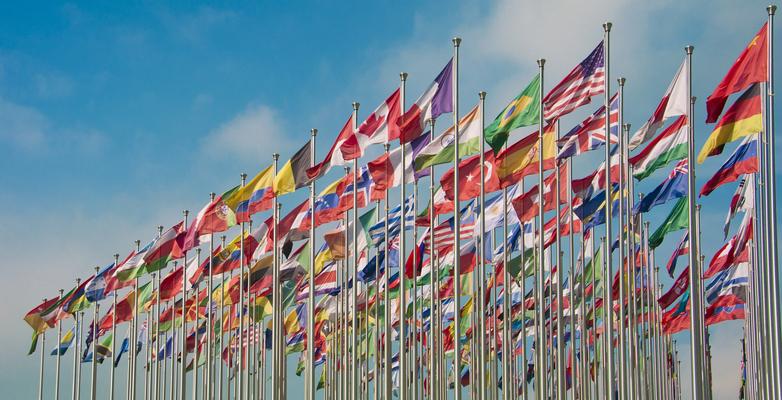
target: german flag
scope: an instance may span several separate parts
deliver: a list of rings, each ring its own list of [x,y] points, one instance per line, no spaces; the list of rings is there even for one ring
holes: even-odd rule
[[[723,116],[705,143],[698,156],[698,163],[703,163],[706,157],[717,155],[722,153],[725,144],[762,131],[763,125],[761,110],[761,105],[760,86],[757,84],[753,84],[739,97]]]

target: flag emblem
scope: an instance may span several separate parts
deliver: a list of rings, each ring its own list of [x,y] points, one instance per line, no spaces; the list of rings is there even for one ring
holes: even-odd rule
[[[507,106],[498,127],[503,128],[513,122],[517,115],[518,115],[528,107],[532,100],[532,97],[524,95],[516,99]]]

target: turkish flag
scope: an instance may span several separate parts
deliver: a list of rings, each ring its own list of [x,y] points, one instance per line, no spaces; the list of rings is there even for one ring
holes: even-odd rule
[[[458,178],[459,190],[459,201],[465,201],[479,196],[480,192],[480,155],[475,155],[461,161],[458,166],[459,172]],[[501,189],[499,177],[494,166],[494,157],[493,150],[488,150],[484,155],[484,161],[483,165],[484,175],[484,192],[487,193],[493,192]],[[454,200],[454,173],[452,168],[441,176],[440,184],[445,193],[447,199]]]

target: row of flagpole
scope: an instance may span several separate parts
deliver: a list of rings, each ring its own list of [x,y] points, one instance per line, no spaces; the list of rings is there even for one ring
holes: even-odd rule
[[[649,223],[631,215],[635,203],[632,175],[628,160],[629,124],[624,123],[624,78],[618,78],[619,96],[618,148],[619,152],[618,317],[614,310],[612,243],[613,238],[610,64],[610,23],[604,23],[605,188],[605,235],[599,239],[603,265],[595,266],[594,250],[580,247],[580,308],[575,311],[576,263],[571,161],[555,166],[555,241],[547,284],[546,267],[544,176],[544,59],[539,59],[538,176],[539,203],[533,248],[533,312],[534,384],[531,392],[527,383],[526,271],[524,221],[521,236],[521,277],[516,283],[510,273],[507,188],[502,188],[502,254],[503,276],[501,340],[497,340],[497,268],[492,272],[493,318],[487,322],[486,215],[485,169],[480,170],[478,260],[470,292],[462,293],[461,240],[459,82],[459,38],[453,38],[453,251],[453,398],[462,399],[461,372],[469,366],[470,397],[498,399],[495,383],[502,376],[502,399],[534,398],[567,398],[569,384],[572,398],[667,399],[681,396],[677,352],[669,334],[662,333],[654,250],[649,247]],[[352,160],[353,202],[344,220],[345,252],[338,275],[340,283],[336,320],[330,322],[324,392],[327,398],[359,399],[369,396],[371,375],[374,398],[391,398],[396,386],[398,398],[447,398],[449,390],[442,308],[435,243],[434,167],[430,167],[429,250],[429,333],[424,344],[423,300],[414,267],[412,279],[406,276],[407,195],[405,170],[400,188],[398,340],[393,344],[390,269],[389,197],[387,187],[384,202],[384,273],[380,284],[379,246],[375,266],[373,336],[369,332],[370,284],[359,285],[358,161]],[[142,322],[139,278],[133,286],[134,313],[130,322],[126,398],[139,398],[136,342],[143,330],[147,349],[141,365],[145,399],[223,398],[224,393],[239,399],[265,399],[266,365],[265,321],[256,321],[258,295],[249,293],[251,269],[244,256],[245,222],[241,222],[238,308],[231,296],[228,311],[228,331],[224,330],[226,274],[221,277],[219,306],[214,307],[212,273],[215,248],[210,234],[205,342],[206,358],[201,376],[203,389],[199,385],[199,284],[188,290],[187,251],[182,265],[181,322],[177,327],[176,309],[173,313],[171,372],[166,376],[167,362],[150,349],[153,324],[156,343],[161,337],[161,270],[150,276],[157,299]],[[768,6],[768,78],[764,88],[764,131],[759,142],[760,174],[756,177],[762,190],[757,202],[745,338],[750,398],[778,398],[782,393],[782,379],[779,368],[780,338],[776,226],[773,58],[772,45],[774,6]],[[700,215],[695,195],[695,140],[692,86],[692,46],[685,47],[688,88],[687,198],[689,247],[690,384],[693,398],[711,398],[710,364],[705,321]],[[273,234],[270,398],[286,398],[288,390],[280,269],[283,262],[277,235],[280,207],[276,197],[272,206]],[[315,326],[316,204],[315,179],[309,182],[309,261],[306,321],[305,397],[314,400],[317,391]],[[565,275],[560,213],[562,200],[568,206],[568,319],[563,308]],[[189,290],[194,298],[194,348],[192,389],[187,389],[188,315]],[[92,326],[91,399],[98,398],[97,353],[99,305],[95,303]],[[79,398],[81,381],[78,354],[83,312],[76,318],[72,398]],[[522,308],[519,361],[513,329],[513,284],[520,285]],[[593,326],[589,328],[585,279],[586,255],[591,255]],[[596,268],[603,268],[602,334],[597,334],[597,303]],[[44,398],[45,332],[41,337],[39,398]],[[60,398],[60,349],[55,360],[54,398]],[[310,131],[310,167],[314,167],[316,130]],[[471,300],[470,321],[462,321],[463,298]],[[214,351],[216,346],[227,350],[228,372]],[[407,73],[400,76],[400,100],[404,110]],[[485,91],[479,93],[480,127],[484,126]],[[116,322],[112,316],[110,354],[115,357]],[[115,398],[115,370],[110,368],[109,397]],[[359,103],[353,103],[352,129],[357,131]],[[57,321],[57,346],[62,342],[62,319]],[[398,372],[394,380],[394,344],[398,351]],[[589,359],[589,338],[594,339],[594,363]],[[568,198],[560,199],[560,185],[568,185]],[[413,190],[413,215],[417,214],[417,185]],[[219,310],[219,331],[215,336],[214,311]],[[480,165],[484,166],[484,141],[480,140]],[[418,251],[416,229],[413,225],[413,253]],[[560,169],[566,169],[569,182],[560,182]],[[644,264],[635,266],[637,244]],[[384,326],[380,326],[379,306],[382,298]],[[375,363],[370,371],[370,336]],[[462,349],[470,348],[467,363],[462,357]],[[468,322],[472,333],[462,331],[462,322]],[[112,311],[116,317],[117,299],[114,292]],[[407,157],[404,143],[401,149],[403,166]],[[188,211],[183,212],[183,225],[188,226]],[[196,266],[201,264],[200,250],[196,250]],[[567,376],[570,362],[573,370],[570,384]],[[412,303],[412,317],[407,316],[408,302]],[[566,342],[566,329],[570,332],[570,350]],[[272,156],[276,174],[278,154]],[[428,121],[433,136],[435,119]],[[238,317],[238,330],[234,329],[233,317]],[[463,344],[463,333],[470,339]]]

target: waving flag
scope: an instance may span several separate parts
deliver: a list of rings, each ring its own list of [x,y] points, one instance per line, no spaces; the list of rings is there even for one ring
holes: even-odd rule
[[[748,212],[745,216],[738,232],[724,245],[715,253],[711,260],[708,268],[703,274],[703,278],[710,278],[729,267],[741,262],[747,262],[749,258],[749,251],[748,242],[753,238],[753,217]]]
[[[758,147],[757,136],[752,135],[746,138],[731,156],[707,182],[700,191],[700,196],[707,196],[718,187],[725,184],[736,181],[742,174],[750,174],[758,171],[757,145]]]
[[[606,174],[605,162],[603,161],[597,170],[582,178],[577,179],[573,179],[571,186],[575,196],[585,199],[590,198],[600,191],[605,189],[606,179],[605,172]],[[619,184],[619,161],[618,146],[611,147],[611,157],[610,162],[611,166],[610,173],[610,178],[611,184]]]
[[[670,289],[657,300],[661,308],[665,309],[678,299],[689,289],[689,265],[682,272],[676,280]]]
[[[688,209],[688,197],[686,196],[679,199],[670,213],[656,231],[649,237],[648,242],[649,246],[653,249],[658,247],[662,242],[665,235],[671,232],[688,228],[688,218],[689,214]]]
[[[500,183],[495,166],[494,154],[491,150],[484,153],[484,164],[480,165],[480,155],[475,155],[460,161],[458,168],[458,177],[460,189],[459,194],[459,200],[464,201],[477,197],[480,192],[480,168],[484,168],[484,191],[488,193],[501,189]],[[441,176],[440,183],[448,199],[454,199],[454,171],[452,167]]]
[[[78,323],[74,327],[69,330],[62,336],[61,340],[50,353],[51,357],[57,355],[61,356],[65,355],[67,351],[71,346],[74,340],[76,332],[78,331]]]
[[[354,133],[353,128],[353,115],[351,114],[335,140],[334,144],[333,144],[323,160],[319,163],[307,169],[306,172],[309,179],[314,180],[319,178],[329,171],[331,167],[345,165],[346,161],[340,148]]]
[[[454,130],[452,125],[447,130],[434,139],[427,145],[420,150],[415,159],[415,170],[419,171],[435,165],[445,164],[453,161],[454,155]],[[480,144],[482,127],[480,126],[479,107],[475,106],[472,110],[462,117],[459,123],[459,157],[462,158],[474,154],[480,150]]]
[[[523,138],[500,152],[496,157],[492,156],[501,187],[507,187],[515,184],[525,177],[530,175],[534,175],[538,173],[539,166],[538,164],[540,155],[538,131]],[[555,124],[551,124],[544,129],[543,142],[543,166],[545,171],[554,168],[556,162],[555,158],[557,149],[556,144],[556,133]]]
[[[538,184],[517,198],[512,199],[512,205],[519,220],[524,222],[528,222],[538,215],[541,201]],[[545,205],[544,212],[552,211],[556,206],[555,198],[557,173],[553,172],[544,179],[543,201]],[[566,163],[559,169],[560,191],[560,204],[566,204],[567,200],[568,187],[568,169]]]
[[[752,135],[759,133],[763,130],[763,122],[760,91],[759,85],[755,84],[745,91],[728,110],[723,116],[709,137],[698,155],[698,162],[702,164],[706,157],[721,154],[725,144]]]
[[[665,166],[671,161],[680,160],[687,156],[688,134],[688,128],[686,117],[682,116],[675,121],[658,136],[653,139],[646,147],[637,154],[628,159],[629,163],[633,166],[633,174],[636,179],[641,180],[647,177],[657,170]]]
[[[411,182],[429,174],[429,170],[425,170],[415,173],[413,167],[413,161],[420,151],[429,144],[430,138],[428,134],[424,134],[414,139],[409,143],[405,144],[405,162],[403,167],[402,158],[402,150],[401,146],[396,148],[388,153],[384,154],[367,164],[370,174],[375,185],[372,190],[371,197],[372,200],[379,200],[385,198],[385,190],[400,185],[403,177],[403,171],[405,171],[405,182]]]
[[[175,260],[183,257],[184,253],[182,248],[186,233],[183,222],[179,222],[167,230],[158,238],[154,242],[148,251],[144,254],[143,261],[143,265],[144,273],[149,273],[157,271],[165,267],[169,261]]]
[[[445,113],[449,113],[453,111],[452,77],[453,71],[452,65],[453,59],[451,59],[437,76],[434,81],[410,108],[398,119],[397,124],[399,128],[399,138],[401,143],[408,143],[421,134],[427,121],[431,119],[435,119]]]
[[[593,96],[604,93],[605,79],[604,56],[604,44],[602,40],[595,49],[580,63],[555,87],[546,95],[543,101],[545,120],[552,121],[571,112],[577,108],[590,102]]]
[[[682,238],[677,245],[677,246],[666,265],[666,269],[670,277],[672,277],[676,267],[678,257],[686,255],[689,253],[689,232],[685,232]]]
[[[340,149],[345,160],[352,160],[363,156],[367,147],[372,144],[380,144],[387,143],[399,137],[399,130],[397,123],[401,113],[400,108],[400,89],[396,89],[378,108],[377,107],[348,139],[342,143]]]
[[[707,116],[706,123],[714,123],[720,114],[729,96],[746,88],[752,84],[765,81],[768,76],[768,67],[767,22],[762,27],[739,56],[712,94],[706,100]]]
[[[640,202],[636,203],[633,209],[634,214],[649,212],[654,206],[663,204],[671,200],[680,198],[687,195],[688,185],[687,175],[688,177],[687,160],[682,160],[676,166],[665,180],[649,193],[642,198]]]
[[[598,110],[572,129],[558,140],[558,144],[560,149],[556,159],[562,159],[567,158],[593,150],[605,144],[605,106],[603,105]],[[610,113],[609,117],[610,123],[610,140],[612,144],[618,143],[618,139],[619,123],[618,119],[619,113],[619,103],[618,94],[615,94],[610,100],[609,104],[610,108]]]
[[[754,209],[755,196],[754,192],[755,188],[754,184],[753,175],[749,174],[743,176],[731,200],[723,231],[724,233],[724,239],[727,239],[731,221],[737,212],[745,211],[746,212]]]
[[[143,260],[148,251],[151,249],[155,242],[156,241],[152,241],[116,267],[113,272],[113,277],[121,281],[131,281],[137,276],[143,265]]]
[[[517,96],[516,96],[484,131],[484,138],[497,155],[500,151],[507,141],[509,135],[512,130],[518,128],[533,125],[537,123],[540,110],[540,75],[537,75],[524,90]]]
[[[107,278],[108,278],[111,271],[114,268],[115,264],[111,263],[100,270],[95,276],[93,280],[89,282],[85,288],[85,294],[87,302],[93,303],[103,299],[106,297]]]
[[[723,295],[716,299],[709,307],[706,312],[704,323],[707,326],[730,320],[739,320],[745,318],[745,302],[737,296],[731,295]]]
[[[308,185],[311,181],[307,174],[307,170],[311,165],[311,142],[308,140],[303,147],[298,150],[282,167],[275,176],[273,184],[274,193],[278,196],[284,194],[294,192],[295,190]]]
[[[742,297],[746,297],[744,292],[749,284],[749,263],[740,263],[719,273],[705,288],[704,293],[707,304],[711,304],[715,302],[718,297],[725,295],[738,295]]]
[[[273,189],[275,176],[273,166],[269,166],[258,174],[243,186],[231,193],[231,195],[224,199],[224,203],[233,210],[236,216],[236,221],[240,223],[249,221],[251,215],[271,208],[273,203],[274,193]]]
[[[184,240],[183,251],[187,251],[195,247],[199,244],[200,236],[225,231],[236,224],[236,214],[224,203],[223,199],[231,196],[231,194],[239,188],[237,186],[217,197],[203,208],[189,226]]]
[[[650,139],[663,124],[665,120],[671,117],[687,115],[690,103],[687,97],[687,91],[689,87],[688,64],[686,57],[675,76],[653,114],[649,119],[631,138],[628,145],[629,149],[633,150],[643,143]]]

